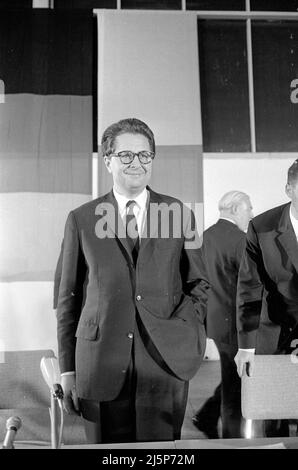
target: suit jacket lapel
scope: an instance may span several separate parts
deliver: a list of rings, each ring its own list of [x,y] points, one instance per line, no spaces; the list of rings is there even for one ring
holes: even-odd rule
[[[149,242],[156,237],[157,237],[158,227],[158,226],[150,221],[150,205],[155,203],[156,204],[160,203],[162,201],[161,200],[158,194],[153,191],[148,187],[147,188],[149,192],[149,197],[147,203],[147,211],[146,218],[144,226],[142,233],[139,254],[147,247],[148,247]]]
[[[101,205],[104,209],[104,205],[107,204],[113,206],[113,216],[107,217],[106,222],[109,228],[113,233],[117,242],[120,243],[127,253],[131,261],[133,262],[132,253],[126,237],[126,233],[124,224],[119,212],[117,202],[115,198],[112,189],[102,200],[97,207],[98,214],[100,210],[99,208]]]
[[[296,237],[290,219],[289,212],[290,204],[287,204],[284,209],[281,217],[278,229],[279,233],[280,232],[277,238],[285,250],[298,273],[298,245]]]
[[[117,241],[121,244],[129,256],[131,261],[133,261],[131,250],[125,235],[125,228],[121,217],[119,213],[118,206],[117,202],[114,196],[113,191],[110,191],[102,200],[97,207],[97,213],[99,213],[101,204],[104,208],[104,204],[110,204],[114,206],[115,217],[107,218],[107,223],[110,229],[115,236]],[[148,247],[149,244],[156,236],[157,238],[158,228],[157,224],[150,222],[150,204],[160,204],[162,200],[158,193],[156,193],[147,187],[149,194],[146,218],[144,226],[142,233],[139,254],[144,251],[144,249]]]

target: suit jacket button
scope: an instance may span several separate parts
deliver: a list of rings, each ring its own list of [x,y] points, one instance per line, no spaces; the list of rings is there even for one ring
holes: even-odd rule
[[[137,295],[136,298],[137,301],[143,300],[142,299],[141,295]]]
[[[133,332],[132,334],[131,332],[127,334],[127,337],[130,339],[134,338],[133,337]]]

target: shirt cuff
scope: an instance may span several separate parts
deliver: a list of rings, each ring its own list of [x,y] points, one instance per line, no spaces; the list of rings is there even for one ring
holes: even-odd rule
[[[255,353],[255,348],[250,348],[246,349],[242,348],[239,348],[239,351],[242,351]]]
[[[61,373],[61,376],[71,375],[75,375],[75,371],[69,371]]]

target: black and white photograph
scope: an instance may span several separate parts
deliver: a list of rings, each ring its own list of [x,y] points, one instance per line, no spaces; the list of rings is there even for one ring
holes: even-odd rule
[[[202,450],[245,449],[248,456],[255,449],[298,449],[298,0],[0,0],[0,450],[97,450],[97,463],[105,465],[194,465],[199,463]]]

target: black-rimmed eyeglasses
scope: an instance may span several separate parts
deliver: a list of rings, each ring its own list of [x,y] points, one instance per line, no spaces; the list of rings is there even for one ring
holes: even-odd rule
[[[154,159],[155,155],[155,153],[150,151],[142,151],[135,153],[131,151],[122,151],[118,153],[112,153],[107,157],[111,157],[113,156],[119,158],[120,158],[121,163],[125,164],[129,164],[132,163],[136,155],[137,155],[140,162],[140,163],[144,164],[148,164]]]

